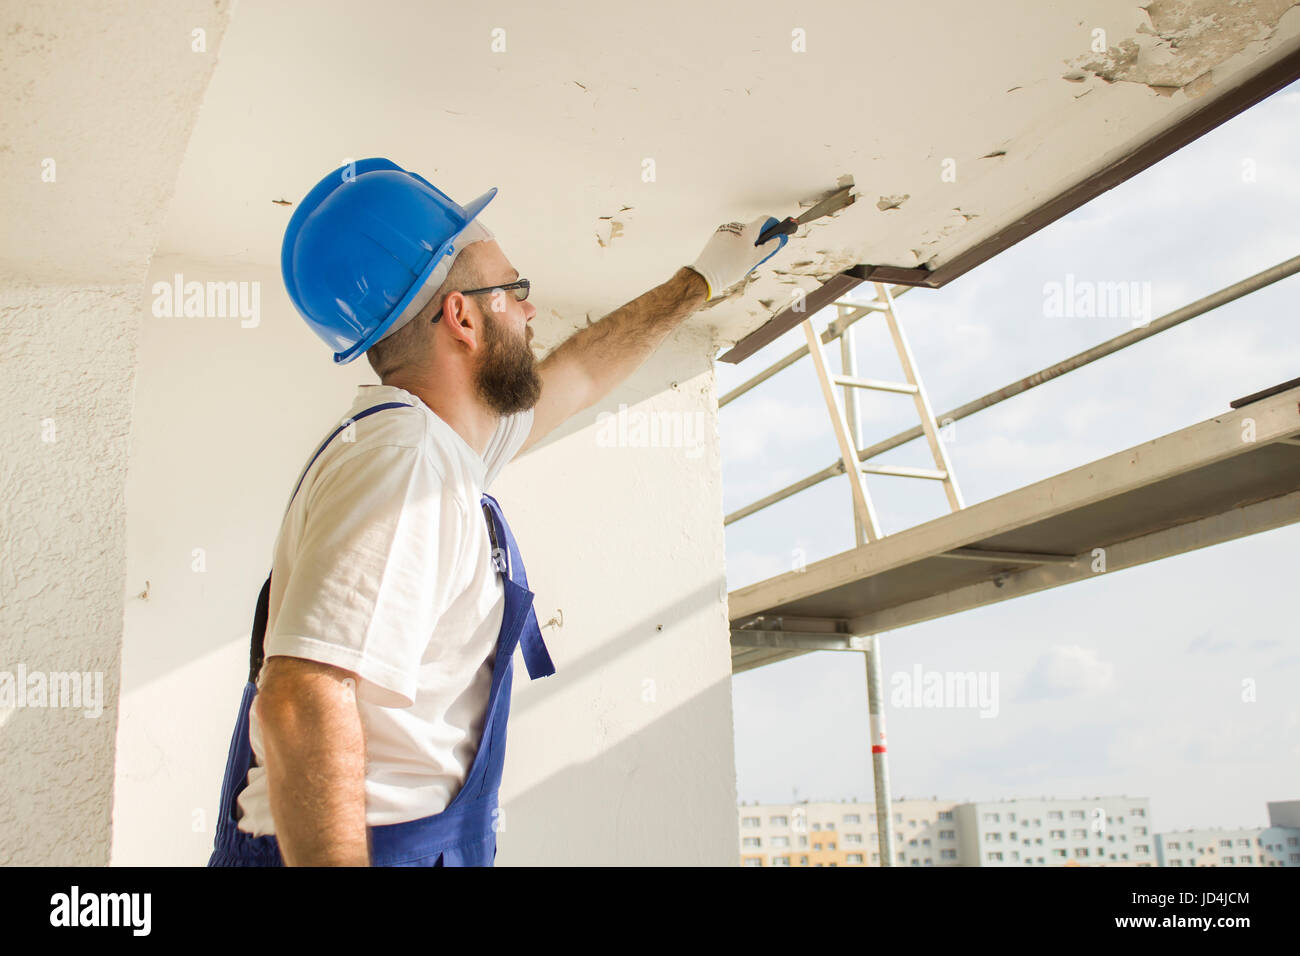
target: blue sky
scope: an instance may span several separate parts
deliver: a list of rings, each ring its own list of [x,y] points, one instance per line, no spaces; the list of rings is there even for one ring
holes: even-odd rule
[[[887,708],[893,796],[969,799],[1124,794],[1151,798],[1154,828],[1264,825],[1268,800],[1300,799],[1300,663],[1295,604],[1300,526],[1289,527],[881,635],[884,683],[901,670],[994,671],[999,674],[1000,712],[990,720],[976,710]],[[1129,318],[1045,318],[1045,282],[1150,282],[1154,318],[1300,253],[1300,86],[1298,82],[940,290],[914,290],[898,300],[898,310],[936,413],[956,406],[1128,329]],[[982,501],[1222,413],[1231,400],[1300,375],[1300,275],[1291,277],[957,423],[948,449],[967,504]],[[871,797],[863,663],[858,655],[822,652],[743,673],[733,678],[739,798],[772,801]],[[811,364],[805,359],[721,410],[725,510],[731,511],[830,463],[839,457]],[[794,549],[802,548],[810,563],[853,546],[848,478],[840,476],[726,528],[728,590],[788,571]],[[872,476],[867,481],[886,534],[948,513],[937,483]],[[862,398],[864,445],[917,424],[906,397],[874,394]],[[858,323],[859,375],[899,380],[902,376],[882,322]],[[740,366],[717,364],[719,395],[804,343],[798,327]],[[933,467],[924,443],[916,440],[876,460]],[[1257,700],[1242,701],[1244,679],[1256,681]],[[824,329],[833,309],[814,320]]]

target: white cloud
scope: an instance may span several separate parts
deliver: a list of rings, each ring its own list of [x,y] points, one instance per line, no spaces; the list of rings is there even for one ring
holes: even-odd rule
[[[1020,694],[1022,700],[1047,699],[1058,700],[1076,696],[1097,696],[1109,693],[1116,688],[1114,663],[1101,660],[1095,650],[1076,645],[1062,645],[1054,647],[1038,659],[1027,677]]]

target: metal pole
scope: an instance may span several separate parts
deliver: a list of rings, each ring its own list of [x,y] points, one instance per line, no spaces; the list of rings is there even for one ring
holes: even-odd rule
[[[867,679],[871,745],[878,839],[878,850],[882,866],[894,866],[896,862],[895,855],[895,833],[892,815],[892,805],[887,758],[884,709],[881,698],[880,655],[878,637],[870,636],[868,648],[864,655]]]

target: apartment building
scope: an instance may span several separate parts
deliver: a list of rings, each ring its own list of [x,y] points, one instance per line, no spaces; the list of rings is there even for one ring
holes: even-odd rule
[[[1098,797],[1081,799],[1019,799],[959,804],[956,813],[961,846],[960,856],[968,865],[991,866],[1047,866],[1051,865],[1156,866],[1154,837],[1151,833],[1149,799],[1124,796]]]
[[[741,866],[879,866],[878,821],[874,803],[844,801],[740,805],[739,810]],[[893,802],[892,812],[897,865],[926,866],[960,865],[955,818],[956,801],[900,799]]]
[[[1156,851],[1160,866],[1180,867],[1233,866],[1259,867],[1300,866],[1300,801],[1268,802],[1269,826],[1262,827],[1229,829],[1225,828],[1191,829],[1156,834]]]
[[[898,799],[891,806],[897,866],[1022,866],[1078,864],[1117,866],[1154,866],[1154,844],[1149,828],[1149,800],[1123,796],[1073,800],[1015,800],[963,803],[933,799]],[[874,803],[844,801],[741,805],[738,809],[742,866],[879,866],[878,825]]]

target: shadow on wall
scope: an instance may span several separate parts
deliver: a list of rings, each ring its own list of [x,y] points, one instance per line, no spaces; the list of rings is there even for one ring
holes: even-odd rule
[[[730,746],[720,753],[713,735],[696,732],[724,721],[730,730],[732,718],[730,678],[712,685],[641,730],[592,759],[567,766],[524,793],[502,800],[503,815],[496,865],[631,866],[735,866],[739,864],[734,757]],[[506,765],[507,785],[511,763],[521,757],[518,738],[508,738]],[[564,733],[572,736],[576,728],[567,726]],[[665,790],[675,796],[665,801]]]

